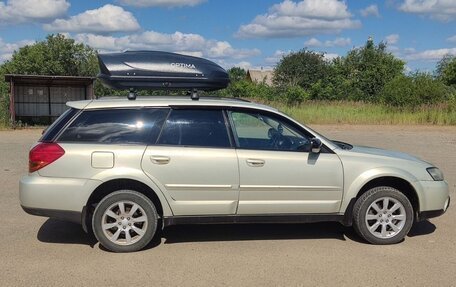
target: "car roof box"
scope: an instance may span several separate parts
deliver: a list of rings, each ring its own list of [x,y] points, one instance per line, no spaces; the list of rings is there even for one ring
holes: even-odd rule
[[[146,89],[169,90],[179,89],[216,90],[226,88],[229,83],[229,77],[227,72],[223,68],[211,61],[201,58],[173,53],[156,51],[128,51],[121,53],[98,54],[100,73],[98,77],[105,86],[116,89]]]

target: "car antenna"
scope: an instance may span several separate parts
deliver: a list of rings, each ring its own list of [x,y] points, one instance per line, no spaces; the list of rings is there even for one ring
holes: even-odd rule
[[[127,95],[128,100],[136,100],[137,95],[136,94],[136,90],[132,88],[130,88],[129,91],[128,97]]]
[[[197,101],[199,100],[199,96],[198,92],[196,88],[193,89],[187,93],[190,94],[191,99]]]

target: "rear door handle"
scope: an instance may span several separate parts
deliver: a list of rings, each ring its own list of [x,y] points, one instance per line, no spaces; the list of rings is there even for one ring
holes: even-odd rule
[[[170,161],[170,157],[164,156],[152,155],[154,156],[150,156],[150,159],[152,163],[160,165],[168,164]]]
[[[265,162],[264,160],[260,159],[247,159],[246,161],[249,166],[254,167],[260,167],[264,166]]]

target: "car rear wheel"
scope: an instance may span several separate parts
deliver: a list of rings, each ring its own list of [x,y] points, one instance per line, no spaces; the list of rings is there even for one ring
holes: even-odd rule
[[[390,187],[375,187],[366,192],[356,201],[353,212],[354,218],[354,228],[359,235],[367,241],[373,244],[393,244],[402,241],[408,233],[414,221],[414,214],[412,205],[406,196],[397,189]]]
[[[151,200],[144,195],[138,192],[130,190],[121,190],[112,193],[103,198],[97,206],[92,219],[92,224],[95,235],[101,245],[110,250],[116,252],[131,252],[140,250],[146,246],[152,239],[156,231],[158,217],[156,209]]]

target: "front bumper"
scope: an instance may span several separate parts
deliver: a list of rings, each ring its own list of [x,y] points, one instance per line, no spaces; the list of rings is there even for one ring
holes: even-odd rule
[[[432,218],[438,217],[444,214],[447,210],[450,204],[450,197],[448,197],[443,209],[436,210],[432,210],[419,212],[417,217],[417,221],[421,221]]]
[[[448,208],[450,203],[449,188],[447,181],[419,181],[414,184],[416,184],[415,189],[419,195],[420,209],[417,215],[417,220],[419,221],[431,218],[437,217],[445,213]]]

